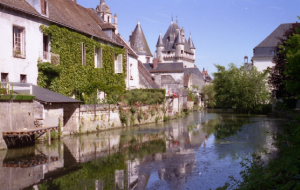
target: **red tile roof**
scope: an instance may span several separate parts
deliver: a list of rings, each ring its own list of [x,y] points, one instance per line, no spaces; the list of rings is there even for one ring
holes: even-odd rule
[[[49,16],[47,17],[41,15],[32,7],[28,4],[26,0],[0,0],[0,4],[22,12],[36,16],[54,23],[85,34],[90,35],[103,40],[109,42],[122,46],[122,45],[109,38],[106,34],[101,28],[100,26],[104,24],[102,20],[98,18],[94,10],[85,8],[74,2],[70,0],[48,0],[48,8]]]

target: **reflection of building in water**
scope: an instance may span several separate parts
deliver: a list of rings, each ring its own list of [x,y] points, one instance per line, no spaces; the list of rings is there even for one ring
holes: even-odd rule
[[[197,124],[190,127],[183,126],[176,123],[171,123],[172,127],[168,128],[165,132],[166,146],[166,153],[158,153],[144,157],[143,159],[138,159],[127,161],[128,183],[127,189],[144,189],[150,185],[150,189],[152,188],[150,179],[152,175],[157,175],[160,180],[164,181],[169,184],[169,189],[180,189],[186,183],[186,179],[187,175],[192,174],[194,170],[196,163],[196,159],[195,150],[201,146],[205,140],[205,134],[201,130],[201,126]],[[153,174],[153,170],[155,171]]]
[[[28,187],[39,182],[44,179],[47,173],[57,169],[63,167],[64,163],[63,156],[59,153],[59,149],[52,150],[45,147],[27,147],[22,149],[11,149],[0,151],[0,180],[1,188],[9,190],[19,189],[23,189],[24,187]]]

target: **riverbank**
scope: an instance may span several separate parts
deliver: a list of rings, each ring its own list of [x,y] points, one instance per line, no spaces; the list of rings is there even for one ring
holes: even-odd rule
[[[300,135],[300,116],[293,116],[289,123],[285,124],[281,133],[277,135],[275,146],[279,149],[279,153],[277,158],[269,161],[268,164],[263,163],[263,162],[259,156],[256,156],[249,166],[246,166],[246,170],[242,172],[242,182],[237,181],[238,187],[237,189],[286,189],[284,190],[293,189],[300,189]]]

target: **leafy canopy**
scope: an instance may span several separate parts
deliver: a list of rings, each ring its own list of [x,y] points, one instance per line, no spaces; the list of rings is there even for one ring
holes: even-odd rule
[[[214,89],[216,93],[216,100],[219,102],[221,107],[225,109],[235,108],[236,112],[249,113],[253,112],[256,113],[263,112],[265,105],[270,103],[270,95],[269,88],[267,84],[267,76],[268,72],[260,72],[254,67],[251,69],[246,69],[243,65],[239,68],[233,64],[229,64],[229,68],[226,70],[225,66],[216,65],[217,71],[214,75]]]

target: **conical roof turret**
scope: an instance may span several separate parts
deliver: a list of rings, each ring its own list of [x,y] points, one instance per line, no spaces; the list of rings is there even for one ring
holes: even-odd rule
[[[180,29],[177,29],[177,34],[175,39],[174,44],[184,44],[183,40],[182,39],[181,32],[180,34]]]
[[[196,49],[193,42],[191,35],[190,36],[188,42],[190,49]]]
[[[161,34],[159,34],[159,36],[156,47],[165,47],[165,46],[162,39]]]
[[[130,41],[130,45],[133,50],[139,55],[153,56],[151,52],[144,34],[141,26],[139,22],[138,23],[134,31],[131,36]]]

